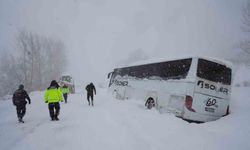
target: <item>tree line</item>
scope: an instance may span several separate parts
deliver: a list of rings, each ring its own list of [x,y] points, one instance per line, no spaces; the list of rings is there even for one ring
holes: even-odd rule
[[[29,32],[25,30],[22,30],[18,32],[15,45],[15,51],[10,51],[1,56],[0,61],[0,97],[8,94],[12,94],[19,84],[24,84],[27,91],[43,90],[47,87],[51,80],[59,78],[65,68],[66,62],[65,45],[60,39],[48,37],[43,36],[35,33]]]
[[[248,64],[250,64],[250,35],[249,37],[250,29],[250,0],[248,0],[246,4],[243,9],[242,14],[242,30],[245,34],[245,38],[242,42],[241,40],[240,47],[241,51],[242,49],[241,61],[243,61],[247,63]]]

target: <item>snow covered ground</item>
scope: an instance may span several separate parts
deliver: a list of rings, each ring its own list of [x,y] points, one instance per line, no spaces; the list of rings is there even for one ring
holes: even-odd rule
[[[137,100],[130,100],[122,101],[111,98],[107,93],[105,89],[98,89],[94,107],[88,107],[85,93],[81,94],[80,93],[69,96],[68,104],[61,103],[60,121],[50,121],[47,105],[43,100],[43,92],[34,92],[30,94],[32,100],[32,104],[27,106],[27,112],[24,120],[24,124],[17,123],[15,108],[12,104],[10,100],[0,101],[0,150],[40,150],[49,149],[58,150],[81,149],[98,150],[102,149],[107,150],[166,150],[164,149],[179,150],[187,149],[198,150],[223,150],[236,150],[234,149],[245,150],[250,149],[250,116],[249,118],[250,111],[249,106],[250,88],[242,87],[233,88],[233,95],[230,115],[215,121],[201,124],[189,123],[170,114],[159,114],[157,110],[145,110],[143,101]]]
[[[250,110],[250,87],[239,86],[232,89],[231,114],[218,120],[201,124],[189,123],[171,114],[160,114],[156,109],[150,110],[145,109],[143,100],[130,100],[122,101],[114,99],[106,93],[106,89],[97,89],[97,95],[95,98],[95,107],[87,106],[86,93],[77,93],[69,96],[68,104],[61,103],[60,121],[50,121],[48,109],[43,99],[44,92],[34,92],[30,94],[32,100],[32,104],[27,106],[27,112],[24,118],[25,123],[21,124],[17,122],[15,107],[12,104],[11,100],[0,100],[0,150],[43,150],[47,149],[54,150],[79,150],[83,149],[90,150],[179,150],[187,149],[198,150],[250,150],[250,116],[249,118]],[[239,74],[237,78],[242,78]]]

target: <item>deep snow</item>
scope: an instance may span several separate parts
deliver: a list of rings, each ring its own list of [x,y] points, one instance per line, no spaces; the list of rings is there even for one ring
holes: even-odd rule
[[[250,87],[239,86],[241,87],[233,87],[232,91],[231,108],[231,114],[218,120],[201,124],[189,123],[171,114],[160,114],[156,109],[150,110],[145,109],[143,101],[134,99],[122,101],[114,99],[107,93],[106,89],[97,88],[97,95],[94,102],[96,106],[92,107],[87,105],[86,94],[83,89],[78,89],[78,93],[69,96],[68,104],[61,103],[60,121],[50,121],[48,109],[43,99],[44,92],[32,92],[30,96],[32,100],[32,104],[27,106],[27,112],[24,118],[25,123],[21,124],[17,122],[15,107],[12,104],[11,100],[0,100],[0,150],[42,150],[46,149],[57,150],[78,150],[82,149],[95,150],[179,150],[187,149],[198,150],[246,150],[250,149],[250,116],[249,118],[250,111],[249,107]],[[235,81],[241,82],[239,72]],[[249,73],[245,68],[243,71]],[[246,77],[246,74],[240,74]]]
[[[248,99],[250,96],[250,88],[242,87],[237,87],[233,89],[231,110],[231,114],[216,121],[201,124],[189,123],[170,114],[161,114],[156,110],[146,110],[144,107],[144,102],[139,100],[130,100],[122,101],[111,98],[107,93],[105,89],[98,89],[94,107],[88,107],[85,93],[79,93],[69,96],[68,104],[61,103],[60,121],[54,122],[50,121],[47,106],[43,100],[43,92],[34,92],[30,94],[32,100],[32,104],[27,106],[27,113],[24,119],[24,124],[17,123],[15,108],[10,101],[1,101],[0,104],[0,150],[12,150],[16,149],[21,150],[31,150],[58,149],[62,150],[75,149],[85,149],[96,150],[100,149],[115,150],[141,150],[186,149],[199,150],[224,149],[231,150],[240,149],[245,150],[250,149],[250,121],[249,117],[250,111],[248,107],[250,103]]]

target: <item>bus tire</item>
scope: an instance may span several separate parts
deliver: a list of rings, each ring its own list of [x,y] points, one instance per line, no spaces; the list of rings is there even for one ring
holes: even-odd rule
[[[146,102],[146,106],[149,110],[150,109],[155,106],[155,100],[151,97],[149,97]]]

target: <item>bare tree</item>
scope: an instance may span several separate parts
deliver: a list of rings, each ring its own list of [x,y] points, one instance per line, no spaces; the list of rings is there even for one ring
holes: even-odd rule
[[[10,54],[3,55],[0,61],[0,96],[3,96],[5,94],[12,94],[13,90],[17,88],[18,84],[24,84],[28,92],[29,91],[40,90],[44,90],[48,85],[51,80],[58,79],[62,73],[65,67],[66,63],[65,47],[63,42],[58,39],[45,37],[34,33],[29,32],[25,30],[21,30],[18,34],[17,39],[17,51],[18,53],[16,57]]]
[[[243,8],[242,21],[243,25],[242,27],[242,31],[246,33],[247,37],[247,39],[241,42],[240,47],[242,49],[243,53],[243,57],[247,57],[246,58],[246,61],[249,62],[250,62],[250,0],[248,0],[246,7]],[[243,59],[245,58],[241,58]]]
[[[22,82],[22,78],[20,77],[18,71],[19,73],[21,69],[20,67],[16,61],[16,59],[11,55],[9,55],[5,53],[5,54],[1,56],[0,71],[0,91],[0,96],[3,96],[8,94],[12,94],[13,91],[17,88],[18,84]]]
[[[50,81],[54,79],[58,79],[60,75],[61,75],[65,67],[66,63],[65,48],[64,43],[60,40],[58,39],[45,37],[37,34],[31,33],[25,31],[21,31],[18,38],[18,41],[20,41],[20,48],[22,55],[23,53],[22,59],[24,79],[25,83],[30,87],[30,90],[42,90],[48,83]]]
[[[66,63],[65,47],[62,41],[54,39],[48,38],[46,38],[43,45],[44,47],[44,61],[43,67],[44,65],[43,71],[42,69],[44,76],[45,74],[45,79],[43,80],[50,81],[48,80],[58,79],[58,78],[62,73],[65,67]]]

